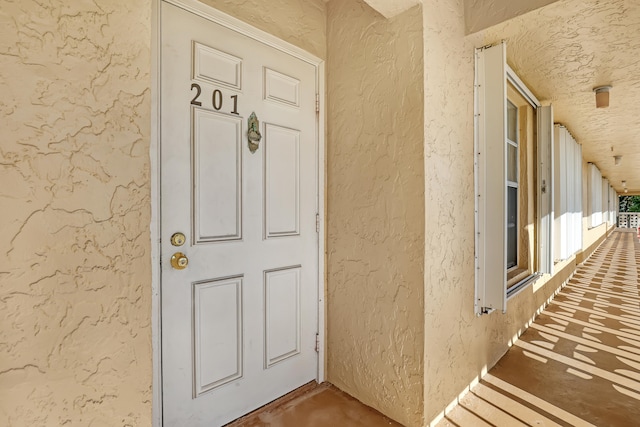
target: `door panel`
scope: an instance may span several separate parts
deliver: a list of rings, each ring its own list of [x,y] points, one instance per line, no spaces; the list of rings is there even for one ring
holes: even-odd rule
[[[193,176],[192,180],[194,194],[193,198],[194,206],[195,242],[199,243],[238,239],[242,237],[241,231],[242,205],[242,135],[242,118],[220,114],[195,107],[191,109],[193,116]]]
[[[298,354],[300,350],[300,266],[278,270],[265,272],[265,353],[265,367],[269,368],[276,363]]]
[[[194,371],[195,387],[194,394],[196,398],[203,393],[242,377],[242,368],[243,364],[242,349],[242,277],[196,283],[193,286],[193,305],[194,309],[193,336],[195,355],[195,367]]]
[[[242,59],[226,53],[201,43],[194,41],[193,46],[194,51],[193,58],[193,79],[215,84],[219,84],[234,89],[241,90],[242,66]]]
[[[161,7],[161,258],[163,417],[166,426],[220,426],[316,378],[318,365],[315,341],[318,325],[318,237],[315,224],[317,200],[317,128],[315,108],[316,68],[308,63],[163,1]],[[253,112],[257,116],[262,139],[256,152],[250,152],[247,138],[248,118]],[[185,269],[176,269],[169,263],[172,255],[179,252],[189,259]],[[170,237],[178,231],[188,237],[182,246],[172,246]]]
[[[300,134],[298,130],[284,128],[276,125],[265,124],[265,179],[265,202],[266,234],[267,238],[289,235],[299,235],[299,156]]]
[[[294,107],[299,107],[299,89],[300,81],[295,78],[265,67],[264,69],[265,91],[265,99]]]

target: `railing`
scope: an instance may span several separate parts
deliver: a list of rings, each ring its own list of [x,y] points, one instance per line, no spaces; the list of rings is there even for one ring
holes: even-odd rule
[[[623,228],[635,228],[637,229],[640,225],[640,212],[618,212],[618,227]]]

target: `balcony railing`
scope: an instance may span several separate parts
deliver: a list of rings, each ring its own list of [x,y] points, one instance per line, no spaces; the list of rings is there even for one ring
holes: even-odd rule
[[[618,227],[623,228],[635,228],[637,229],[640,225],[640,212],[619,212],[618,215]]]

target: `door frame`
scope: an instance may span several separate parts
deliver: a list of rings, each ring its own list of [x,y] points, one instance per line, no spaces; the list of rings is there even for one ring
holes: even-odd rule
[[[160,183],[160,79],[161,24],[160,7],[162,1],[172,4],[249,37],[301,60],[315,67],[316,71],[316,92],[318,97],[319,109],[316,120],[316,153],[317,157],[316,172],[316,211],[318,215],[317,280],[318,304],[317,310],[318,333],[318,365],[316,379],[319,383],[325,380],[325,331],[326,327],[325,280],[325,190],[326,182],[325,141],[325,61],[300,48],[203,3],[197,0],[152,0],[151,21],[151,130],[150,153],[151,203],[150,235],[151,239],[152,293],[151,327],[152,331],[152,426],[162,426],[162,399],[161,306]]]

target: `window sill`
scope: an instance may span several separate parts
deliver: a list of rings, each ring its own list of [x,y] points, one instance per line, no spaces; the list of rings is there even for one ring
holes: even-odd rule
[[[523,275],[519,275],[518,277],[514,278],[514,282],[517,279],[521,279],[516,283],[512,285],[508,283],[509,286],[507,290],[507,300],[513,297],[534,283],[542,275],[539,273],[530,274],[525,270]]]
[[[601,222],[600,224],[593,226],[588,226],[587,229],[589,231],[597,228],[602,226],[602,225],[606,223],[605,222]]]
[[[508,289],[515,285],[520,281],[530,275],[529,270],[524,268],[518,268],[517,266],[507,270],[507,289]]]

